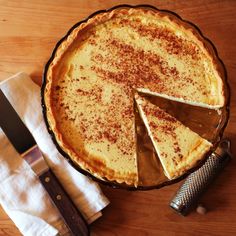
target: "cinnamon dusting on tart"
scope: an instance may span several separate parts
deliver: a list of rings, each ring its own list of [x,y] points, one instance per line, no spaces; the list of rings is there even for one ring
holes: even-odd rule
[[[174,20],[166,15],[140,9],[117,9],[110,12],[102,13],[77,27],[58,48],[54,59],[49,67],[45,95],[45,101],[47,108],[47,116],[49,124],[54,133],[59,144],[64,151],[70,155],[71,159],[81,167],[100,178],[122,182],[133,185],[137,185],[138,179],[135,132],[133,102],[133,95],[136,90],[143,90],[157,95],[161,95],[197,105],[213,108],[222,107],[224,103],[223,84],[216,68],[214,58],[204,46],[203,40],[182,24],[180,20]],[[166,138],[174,138],[173,151],[176,157],[173,161],[177,167],[179,161],[183,159],[182,150],[178,144],[176,130],[178,126],[178,120],[154,109],[149,111],[144,107],[147,116],[152,113],[159,119],[168,123],[162,125],[160,129]],[[155,130],[157,123],[150,121],[150,127]],[[154,134],[156,142],[162,142],[161,138]],[[167,158],[164,152],[162,156]]]

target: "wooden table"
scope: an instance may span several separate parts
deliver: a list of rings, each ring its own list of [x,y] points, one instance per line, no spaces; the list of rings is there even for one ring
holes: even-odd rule
[[[142,192],[131,192],[123,190],[117,190],[106,187],[102,187],[111,202],[110,206],[105,209],[103,217],[97,220],[91,227],[92,235],[137,235],[222,235],[236,235],[236,188],[235,173],[236,163],[234,159],[201,200],[209,210],[206,215],[200,215],[194,212],[187,217],[182,217],[173,212],[168,206],[169,201],[177,189],[180,183],[157,190]],[[144,2],[140,0],[126,1],[109,1],[102,0],[98,1],[68,0],[49,1],[45,0],[15,0],[0,0],[0,80],[3,80],[17,72],[22,71],[29,73],[36,82],[40,83],[43,68],[50,55],[55,44],[67,31],[72,25],[98,9],[104,9],[121,3],[140,4]],[[174,1],[146,0],[145,3],[151,4],[161,9],[168,9],[180,14],[183,18],[193,22],[199,26],[206,37],[211,38],[218,50],[219,55],[225,63],[228,73],[228,80],[232,89],[231,104],[231,118],[224,135],[232,139],[232,150],[236,156],[236,97],[234,91],[236,87],[236,19],[236,1],[206,1],[202,0],[184,1]],[[0,211],[0,235],[21,235],[15,226],[1,208]]]

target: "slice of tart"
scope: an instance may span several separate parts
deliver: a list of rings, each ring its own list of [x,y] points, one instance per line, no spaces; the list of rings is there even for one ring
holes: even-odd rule
[[[170,179],[174,179],[180,176],[185,173],[190,169],[194,167],[198,162],[204,158],[205,154],[209,151],[213,144],[202,138],[196,133],[191,130],[176,119],[157,106],[153,104],[146,99],[138,95],[135,95],[136,102],[141,116],[151,139],[155,149],[158,155],[166,176]]]

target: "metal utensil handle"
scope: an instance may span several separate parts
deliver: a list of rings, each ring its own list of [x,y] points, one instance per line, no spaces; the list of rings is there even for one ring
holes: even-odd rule
[[[220,151],[212,153],[208,159],[203,166],[196,171],[189,175],[174,197],[170,203],[170,207],[171,207],[179,213],[183,215],[186,215],[194,204],[198,201],[199,198],[219,172],[223,169],[227,162],[231,159],[231,155],[229,151],[230,146],[230,142],[227,140],[223,140],[220,145]],[[226,148],[222,147],[226,145]],[[221,153],[219,154],[216,153]]]

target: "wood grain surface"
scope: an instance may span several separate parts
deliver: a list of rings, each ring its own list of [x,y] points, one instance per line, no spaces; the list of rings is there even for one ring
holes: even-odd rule
[[[162,9],[166,9],[174,11],[184,18],[198,25],[205,36],[212,40],[217,48],[220,57],[225,63],[228,74],[228,79],[231,89],[231,115],[229,123],[224,135],[232,140],[232,149],[234,156],[236,155],[236,98],[234,89],[236,88],[236,1],[206,1],[202,0],[180,1],[139,0],[127,1],[108,1],[99,0],[95,1],[77,0],[59,0],[55,1],[39,0],[0,0],[0,80],[3,80],[17,72],[22,71],[29,73],[36,82],[40,85],[42,72],[45,64],[49,58],[55,44],[67,31],[70,27],[96,10],[108,8],[121,3],[136,4],[150,4]],[[210,235],[236,235],[236,183],[235,172],[236,164],[235,157],[231,163],[213,184],[200,201],[209,209],[206,215],[200,215],[194,212],[186,217],[179,216],[168,207],[169,202],[181,183],[170,186],[157,190],[134,192],[112,189],[108,187],[101,186],[111,203],[103,212],[103,216],[91,225],[92,235],[100,236],[125,235]],[[0,208],[0,236],[12,235],[17,236],[19,232],[2,208]]]

